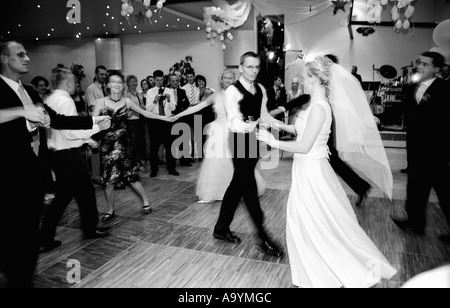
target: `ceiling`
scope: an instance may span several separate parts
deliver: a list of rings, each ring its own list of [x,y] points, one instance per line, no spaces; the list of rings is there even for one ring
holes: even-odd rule
[[[131,0],[135,12],[128,19],[120,15],[122,0],[79,0],[81,23],[74,24],[68,22],[66,18],[72,7],[67,7],[69,0],[15,0],[3,5],[0,11],[0,40],[16,39],[26,41],[32,40],[37,41],[67,38],[106,37],[125,34],[135,34],[153,32],[190,30],[203,30],[205,26],[203,22],[203,7],[213,5],[212,1],[180,0],[166,0],[161,11],[157,10],[156,4],[157,0],[151,0],[151,7],[153,15],[150,22],[145,16],[145,10],[142,4],[142,0]]]

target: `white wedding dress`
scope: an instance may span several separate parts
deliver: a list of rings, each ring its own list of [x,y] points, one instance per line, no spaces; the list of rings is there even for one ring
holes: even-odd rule
[[[315,101],[305,110],[300,113],[295,125],[298,134],[297,141],[301,141],[312,105],[320,103],[326,110],[326,120],[310,152],[306,154],[295,154],[292,170],[292,185],[287,206],[286,238],[292,277],[292,283],[296,286],[304,288],[338,288],[342,287],[351,288],[370,287],[376,284],[383,278],[388,279],[398,272],[389,263],[360,226],[347,196],[339,180],[329,163],[327,143],[329,137],[332,118],[330,105],[325,101]]]
[[[229,149],[228,142],[229,134],[228,123],[225,109],[223,103],[223,93],[217,93],[213,107],[216,117],[214,121],[207,125],[207,132],[208,138],[204,145],[204,158],[198,179],[196,193],[200,200],[207,201],[221,201],[232,179],[234,171],[233,163],[231,159],[232,155]],[[265,181],[257,170],[255,170],[255,175],[259,196],[263,194],[265,190]]]

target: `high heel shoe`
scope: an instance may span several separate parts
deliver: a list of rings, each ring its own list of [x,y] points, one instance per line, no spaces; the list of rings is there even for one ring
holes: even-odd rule
[[[152,209],[150,205],[148,204],[146,205],[144,205],[143,208],[144,215],[147,215],[152,213]]]
[[[115,216],[115,212],[113,211],[111,214],[107,213],[102,217],[101,221],[104,223],[111,221]]]

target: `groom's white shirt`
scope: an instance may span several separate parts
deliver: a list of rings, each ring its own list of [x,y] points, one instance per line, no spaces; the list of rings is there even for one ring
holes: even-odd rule
[[[237,133],[246,133],[250,132],[251,127],[250,123],[244,122],[244,118],[241,112],[238,104],[243,98],[242,94],[234,85],[230,85],[225,92],[224,106],[227,113],[228,121],[228,126],[231,131]],[[267,123],[275,122],[278,120],[275,119],[268,113],[266,104],[268,100],[265,88],[261,85],[257,84],[260,88],[263,95],[261,107],[261,114],[260,118],[262,122]],[[241,76],[239,80],[245,89],[251,93],[252,93],[251,84]]]

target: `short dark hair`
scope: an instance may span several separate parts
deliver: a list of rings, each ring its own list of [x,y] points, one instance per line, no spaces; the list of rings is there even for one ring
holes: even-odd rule
[[[337,64],[339,64],[339,60],[337,56],[333,54],[326,54],[325,57],[326,57],[332,61],[333,62]]]
[[[198,82],[200,81],[204,81],[205,83],[205,87],[207,83],[207,82],[205,77],[201,75],[197,75],[195,78],[195,83],[198,88]]]
[[[195,76],[195,72],[194,69],[190,68],[191,69],[187,69],[185,73],[186,75],[191,74]]]
[[[37,76],[35,77],[31,80],[31,84],[35,86],[36,87],[37,87],[40,81],[44,81],[46,87],[50,86],[49,85],[49,81],[45,78],[42,76]]]
[[[102,65],[98,65],[100,66],[97,66],[95,70],[95,74],[97,74],[98,73],[100,69],[105,70],[107,71],[106,67]]]
[[[429,51],[421,53],[421,56],[428,57],[432,59],[432,62],[434,66],[440,68],[445,64],[445,60],[444,56],[439,53],[430,51]]]
[[[125,85],[125,79],[124,75],[120,72],[116,70],[114,70],[109,72],[107,78],[107,82],[109,82],[110,78],[113,76],[119,76],[117,77],[121,78],[122,81]]]
[[[164,77],[164,72],[160,70],[155,70],[153,74],[154,78],[163,77]]]
[[[245,59],[250,57],[260,59],[260,56],[256,53],[252,51],[251,51],[244,53],[240,58],[240,65],[243,65],[245,61]]]

